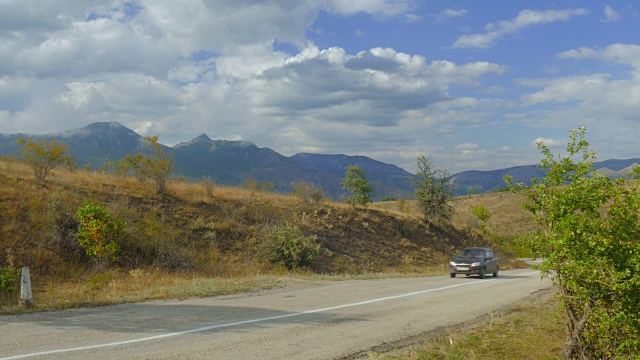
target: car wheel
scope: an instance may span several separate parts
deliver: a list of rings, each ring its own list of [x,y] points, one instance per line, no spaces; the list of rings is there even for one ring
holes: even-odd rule
[[[482,267],[479,273],[479,277],[482,279],[484,279],[485,278],[486,270],[483,266],[483,269]]]
[[[456,274],[454,273],[450,273],[450,277],[453,278],[457,277],[456,276]]]
[[[498,277],[499,268],[496,268],[496,270],[493,274],[494,277]]]
[[[470,274],[465,274],[466,277],[470,276]]]

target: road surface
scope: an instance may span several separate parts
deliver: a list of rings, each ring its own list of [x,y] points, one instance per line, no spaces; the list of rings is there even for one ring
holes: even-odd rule
[[[458,277],[453,279],[448,276],[331,282],[315,282],[305,286],[229,296],[148,302],[96,308],[0,317],[0,359],[284,359],[338,359],[364,353],[375,347],[409,338],[428,331],[469,321],[513,303],[551,285],[548,280],[541,280],[539,273],[529,269],[501,271],[498,278]]]

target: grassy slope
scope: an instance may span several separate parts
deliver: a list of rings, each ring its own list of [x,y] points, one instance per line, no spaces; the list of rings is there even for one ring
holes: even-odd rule
[[[36,182],[30,169],[15,161],[0,158],[0,268],[10,266],[18,269],[27,265],[31,270],[37,303],[44,307],[69,306],[88,304],[173,296],[171,291],[149,290],[155,287],[164,289],[170,284],[180,284],[186,288],[192,287],[191,281],[208,278],[250,278],[263,275],[282,274],[283,270],[262,261],[258,255],[265,230],[276,224],[294,224],[307,235],[315,236],[324,249],[305,272],[312,274],[430,273],[445,272],[449,257],[464,246],[494,245],[464,223],[450,229],[430,229],[423,224],[418,214],[379,209],[373,206],[368,209],[352,208],[340,203],[305,204],[297,196],[258,192],[237,188],[215,187],[213,194],[207,194],[205,183],[172,182],[169,187],[169,195],[161,197],[154,195],[151,185],[139,183],[136,179],[79,170],[73,173],[60,169],[55,170],[45,184]],[[126,220],[127,241],[122,242],[122,253],[114,262],[90,260],[79,247],[75,238],[78,225],[76,209],[87,201],[108,207],[111,214]],[[225,286],[211,290],[208,295],[235,291]],[[254,286],[259,287],[257,280],[246,280]],[[266,287],[277,286],[267,281]]]

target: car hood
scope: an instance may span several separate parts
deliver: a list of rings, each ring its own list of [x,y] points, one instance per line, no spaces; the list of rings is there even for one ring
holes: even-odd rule
[[[470,264],[476,262],[482,262],[482,259],[480,258],[461,257],[460,257],[457,257],[453,259],[454,262],[459,263],[468,263]]]

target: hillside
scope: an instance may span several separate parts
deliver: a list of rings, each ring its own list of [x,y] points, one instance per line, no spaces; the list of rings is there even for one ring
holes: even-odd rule
[[[463,246],[488,244],[476,232],[460,229],[428,229],[418,217],[392,211],[352,208],[340,203],[306,204],[296,196],[251,191],[240,188],[216,187],[210,197],[202,183],[176,182],[170,184],[168,196],[156,197],[151,186],[130,178],[80,170],[73,173],[59,169],[54,171],[46,184],[36,182],[30,169],[14,160],[1,159],[0,167],[0,266],[30,267],[33,273],[40,276],[69,277],[79,270],[93,272],[107,265],[94,262],[83,253],[76,240],[78,225],[76,210],[87,201],[105,206],[114,216],[126,220],[126,236],[120,256],[110,266],[128,270],[139,268],[160,268],[169,271],[183,271],[219,275],[234,273],[270,271],[271,267],[258,256],[264,232],[275,225],[288,224],[298,226],[305,235],[316,237],[323,250],[309,268],[316,273],[348,272],[355,273],[424,268],[432,266],[443,267],[448,257]]]

